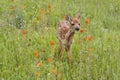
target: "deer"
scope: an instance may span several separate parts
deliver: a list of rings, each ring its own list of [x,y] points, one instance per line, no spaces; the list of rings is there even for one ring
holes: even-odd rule
[[[74,36],[77,30],[78,32],[80,29],[80,14],[77,14],[75,18],[72,18],[68,15],[65,16],[65,20],[62,20],[58,22],[58,38],[59,42],[58,53],[59,54],[61,59],[63,60],[64,58],[64,53],[67,52],[68,53],[68,57],[71,61],[72,59],[72,45],[74,40]]]

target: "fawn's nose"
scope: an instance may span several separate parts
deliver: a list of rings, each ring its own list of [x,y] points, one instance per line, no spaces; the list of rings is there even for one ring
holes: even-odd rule
[[[81,29],[78,27],[76,27],[75,30],[78,31]]]

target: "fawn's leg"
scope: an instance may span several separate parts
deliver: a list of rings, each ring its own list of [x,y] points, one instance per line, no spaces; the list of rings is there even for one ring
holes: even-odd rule
[[[62,44],[62,40],[59,39],[59,44],[60,42],[58,49],[58,55],[61,55]]]
[[[61,56],[62,61],[64,58],[65,46],[63,43],[61,46],[61,54],[60,52]]]
[[[72,56],[71,45],[69,45],[68,48],[68,56],[69,60],[72,60]]]
[[[62,54],[61,53],[61,50],[62,46],[60,45],[59,44],[58,51],[58,55]]]

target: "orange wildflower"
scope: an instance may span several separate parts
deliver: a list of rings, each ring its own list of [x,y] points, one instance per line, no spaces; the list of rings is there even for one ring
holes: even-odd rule
[[[22,31],[23,36],[24,35],[28,34],[27,33],[27,32],[24,28]]]
[[[86,18],[85,20],[85,24],[88,25],[90,21],[89,18]]]
[[[13,2],[14,2],[14,0],[10,0]]]
[[[50,45],[53,46],[55,45],[55,42],[54,41],[50,41]]]
[[[85,31],[84,30],[82,27],[80,30],[81,33]]]
[[[89,52],[93,52],[94,50],[94,48],[90,48],[89,51]]]
[[[59,75],[61,75],[61,72],[59,71],[56,73]]]
[[[90,41],[92,41],[92,36],[89,36],[88,39]]]
[[[39,55],[38,51],[35,51],[34,54],[35,57],[38,57]]]
[[[48,8],[51,8],[51,4],[48,4]]]
[[[43,10],[42,8],[40,11],[40,15],[41,13],[43,15],[45,12],[44,8]]]
[[[56,69],[52,69],[51,72],[51,73],[55,74],[56,73]]]
[[[87,37],[84,37],[83,40],[86,41],[87,39]]]
[[[42,61],[41,63],[40,61],[37,65],[37,67],[42,67],[43,65]]]
[[[38,16],[38,20],[41,20],[43,16],[39,15],[41,16]]]
[[[52,62],[52,58],[49,57],[47,60],[50,64]]]

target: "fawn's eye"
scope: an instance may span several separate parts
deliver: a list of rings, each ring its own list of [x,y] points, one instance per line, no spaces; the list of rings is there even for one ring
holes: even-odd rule
[[[81,23],[77,24],[80,25],[80,24]]]

